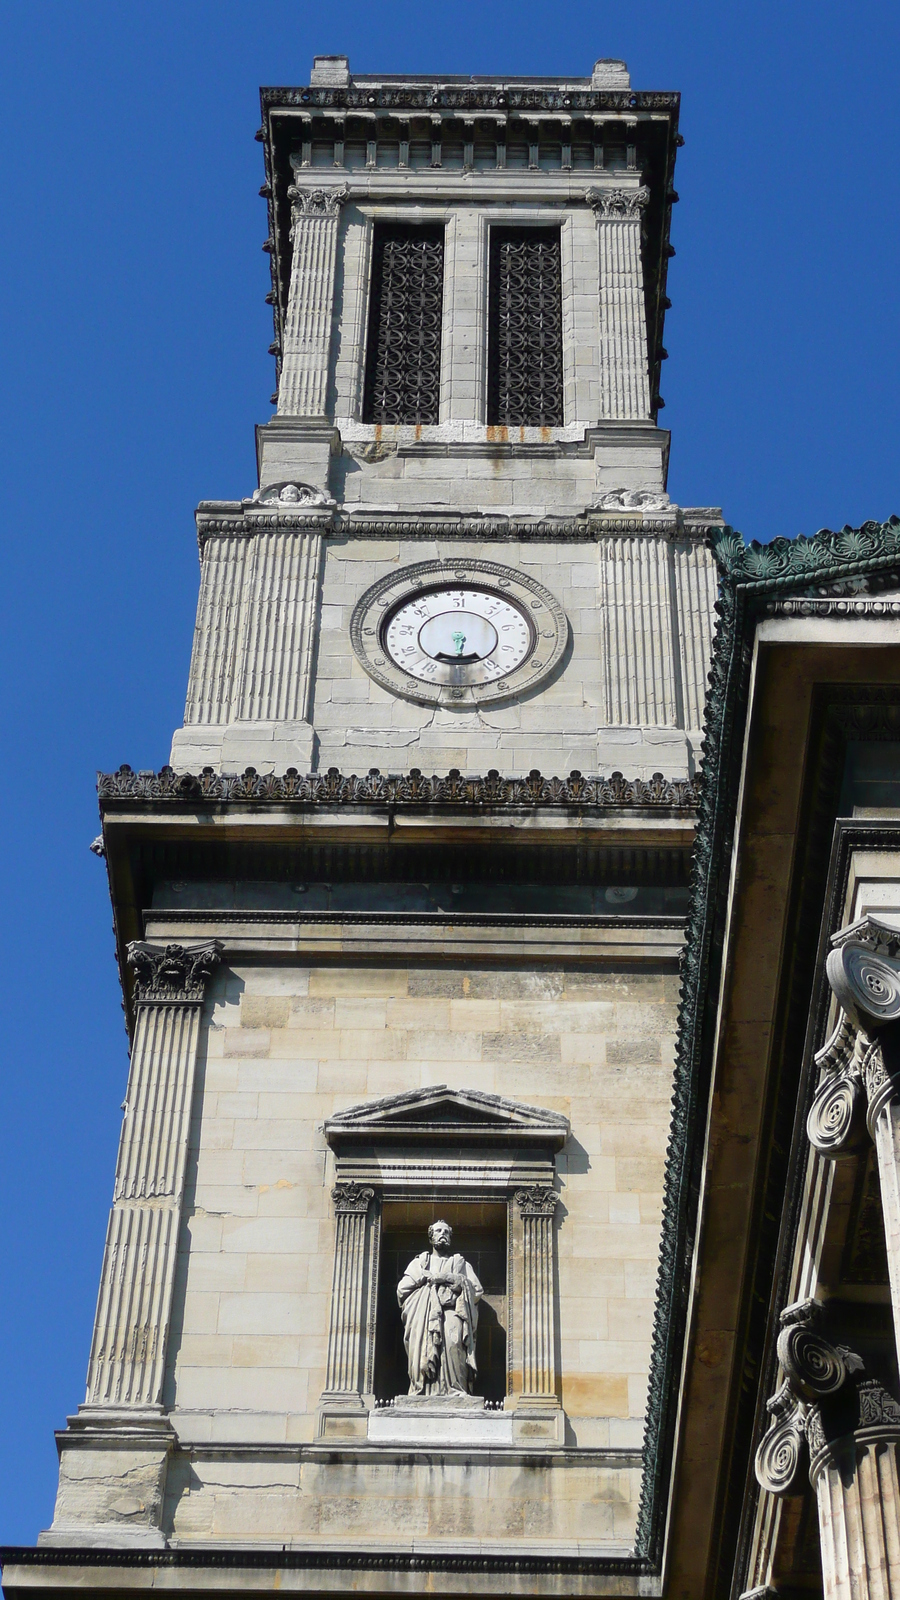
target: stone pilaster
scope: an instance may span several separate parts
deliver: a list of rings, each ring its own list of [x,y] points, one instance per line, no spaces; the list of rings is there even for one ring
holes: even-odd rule
[[[323,554],[323,536],[316,519],[293,518],[295,525],[261,530],[253,536],[208,537],[203,547],[202,582],[183,731],[175,733],[172,764],[194,769],[207,763],[240,772],[250,764],[263,774],[293,766],[307,770],[312,760],[313,650]]]
[[[679,725],[678,676],[673,609],[672,559],[670,542],[660,536],[643,536],[600,539],[598,552],[603,600],[606,726],[673,728]]]
[[[293,185],[289,191],[292,208],[292,253],[289,298],[283,338],[282,365],[278,397],[278,416],[325,420],[334,293],[336,253],[340,208],[347,196],[346,188],[307,188]]]
[[[136,1024],[115,1183],[88,1374],[86,1405],[161,1407],[167,1341],[187,1157],[188,1135],[202,1004],[209,978],[220,961],[220,943],[213,941],[197,945],[157,947],[137,942],[129,947],[129,963],[135,973]]]
[[[116,1175],[89,1366],[86,1400],[59,1439],[60,1477],[53,1525],[40,1542],[54,1544],[161,1546],[167,1463],[175,1436],[164,1410],[163,1393],[201,1011],[209,979],[221,960],[218,940],[193,945],[154,946],[140,942],[129,946],[129,963],[135,974],[136,1023]]]
[[[336,1225],[325,1389],[320,1400],[320,1431],[324,1433],[337,1431],[329,1423],[329,1412],[364,1411],[363,1386],[365,1380],[368,1313],[368,1215],[375,1194],[373,1188],[350,1182],[336,1184],[332,1191]]]
[[[824,1338],[816,1329],[823,1308],[810,1300],[785,1309],[777,1350],[786,1379],[767,1407],[773,1420],[756,1453],[756,1476],[762,1488],[779,1497],[799,1493],[807,1470],[816,1494],[825,1600],[895,1600],[900,1594],[900,1485],[897,1454],[900,1443],[900,1407],[876,1379],[860,1377],[863,1363],[853,1352]]]
[[[648,188],[641,187],[625,189],[592,188],[586,195],[598,223],[600,283],[600,413],[601,419],[633,420],[650,418],[648,356],[641,251],[641,219],[650,197]]]
[[[558,1197],[552,1187],[536,1184],[516,1192],[516,1199],[523,1225],[522,1392],[518,1405],[537,1406],[542,1409],[558,1406],[558,1372],[553,1283],[554,1277],[554,1240],[553,1223]]]
[[[809,1141],[824,1155],[833,1158],[852,1150],[869,1135],[876,1149],[896,1341],[900,1351],[900,958],[900,933],[869,915],[836,935],[826,963],[827,978],[843,1010],[834,1034],[816,1058],[823,1075],[807,1119]]]

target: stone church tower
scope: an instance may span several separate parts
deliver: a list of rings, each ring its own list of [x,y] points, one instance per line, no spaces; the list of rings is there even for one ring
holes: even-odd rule
[[[316,59],[308,87],[264,91],[262,128],[278,378],[275,416],[257,429],[258,486],[242,500],[200,504],[200,595],[184,723],[160,774],[121,771],[100,780],[103,829],[131,1045],[131,1066],[85,1399],[61,1433],[57,1512],[41,1544],[85,1565],[101,1550],[118,1583],[149,1584],[164,1558],[174,1587],[268,1586],[274,1549],[306,1589],[447,1590],[451,1568],[481,1592],[572,1593],[559,1563],[579,1559],[600,1575],[579,1593],[638,1593],[629,1554],[634,1547],[683,929],[716,576],[707,541],[720,513],[673,506],[666,492],[669,437],[658,421],[679,96],[633,91],[623,62],[601,60],[585,79],[463,79],[354,76],[343,56]]]

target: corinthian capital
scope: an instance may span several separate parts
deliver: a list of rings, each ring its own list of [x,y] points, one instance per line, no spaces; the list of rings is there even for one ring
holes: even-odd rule
[[[128,963],[135,974],[135,1001],[140,1004],[177,1003],[199,1003],[203,1001],[208,981],[221,959],[222,941],[208,940],[197,944],[156,946],[142,941],[135,941],[128,945]]]
[[[370,1204],[374,1197],[374,1188],[351,1182],[338,1182],[332,1190],[332,1199],[336,1214],[366,1214]]]
[[[558,1197],[552,1187],[538,1184],[534,1184],[516,1191],[516,1199],[521,1217],[553,1216],[558,1202]]]
[[[292,205],[292,219],[294,223],[306,216],[326,216],[337,215],[348,196],[349,191],[346,185],[312,188],[302,187],[295,184],[288,189],[288,197]]]
[[[646,186],[642,186],[636,189],[611,189],[592,187],[586,192],[586,200],[593,210],[597,220],[628,220],[640,218],[650,199],[650,191]]]

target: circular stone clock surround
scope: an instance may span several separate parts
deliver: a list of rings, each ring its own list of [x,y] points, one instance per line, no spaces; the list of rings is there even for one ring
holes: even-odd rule
[[[565,612],[550,591],[527,574],[494,562],[460,559],[417,563],[380,579],[363,594],[353,611],[350,627],[351,644],[365,670],[379,685],[406,699],[425,705],[447,704],[462,708],[511,700],[544,681],[559,662],[569,636]]]

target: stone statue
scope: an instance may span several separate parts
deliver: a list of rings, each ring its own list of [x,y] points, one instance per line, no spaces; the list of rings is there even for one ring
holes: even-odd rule
[[[411,1396],[468,1394],[476,1371],[475,1348],[479,1303],[484,1290],[470,1265],[461,1254],[451,1254],[452,1230],[447,1221],[437,1220],[428,1229],[431,1248],[412,1259],[398,1285],[397,1291],[404,1330],[404,1344],[407,1353]]]

